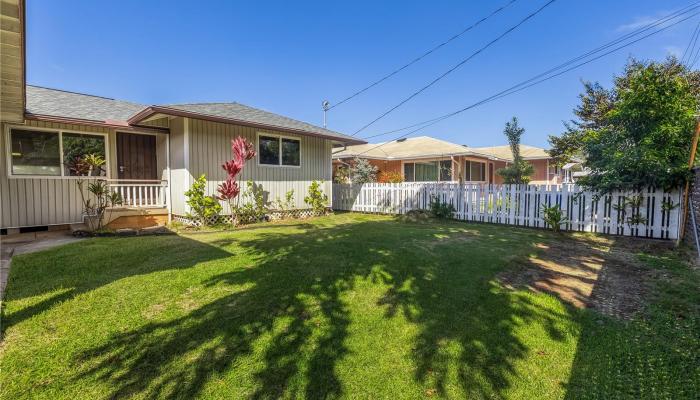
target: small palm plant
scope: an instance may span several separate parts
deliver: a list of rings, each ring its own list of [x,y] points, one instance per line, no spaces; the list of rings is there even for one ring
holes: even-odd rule
[[[543,221],[555,232],[561,232],[561,226],[569,221],[565,217],[560,205],[556,204],[551,206],[544,204],[542,207]]]

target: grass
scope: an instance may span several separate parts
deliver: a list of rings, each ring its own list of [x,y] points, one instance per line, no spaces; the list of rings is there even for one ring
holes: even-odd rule
[[[591,310],[571,307],[552,295],[503,288],[495,277],[524,257],[537,256],[538,244],[558,239],[545,231],[453,222],[409,223],[381,216],[343,214],[306,221],[253,226],[235,231],[174,236],[92,239],[44,252],[14,258],[3,315],[4,341],[0,350],[1,376],[0,399],[177,398],[350,398],[354,399],[479,398],[631,398],[693,398],[700,390],[700,278],[671,253],[638,254],[639,264],[658,273],[644,313],[630,321],[614,320]]]

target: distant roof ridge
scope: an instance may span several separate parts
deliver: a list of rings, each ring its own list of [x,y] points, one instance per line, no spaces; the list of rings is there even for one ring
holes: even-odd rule
[[[164,107],[173,106],[178,106],[199,105],[224,105],[228,104],[245,105],[234,101],[229,101],[231,102],[204,102],[182,103],[173,103],[160,105]],[[249,107],[254,108],[256,107],[246,106]]]
[[[102,96],[85,93],[73,91],[62,89],[53,88],[44,86],[28,84],[25,85],[37,88],[62,92],[67,93],[80,95],[92,97],[106,99],[106,100],[121,101],[131,102],[132,101],[124,100],[116,100],[118,99]],[[139,103],[135,103],[133,104],[137,104]]]

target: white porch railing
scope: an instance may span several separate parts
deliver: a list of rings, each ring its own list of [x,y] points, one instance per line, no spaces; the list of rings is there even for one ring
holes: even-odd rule
[[[124,207],[150,208],[163,207],[167,207],[167,181],[144,181],[122,180],[107,181],[111,191],[120,194],[122,198]]]

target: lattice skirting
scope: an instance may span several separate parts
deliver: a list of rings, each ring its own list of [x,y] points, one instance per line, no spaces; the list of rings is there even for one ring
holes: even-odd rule
[[[330,213],[330,209],[328,209],[323,212],[317,212],[311,209],[295,209],[293,210],[270,210],[266,216],[266,219],[271,221],[287,219],[303,219],[318,216],[326,215]],[[199,227],[203,224],[199,220],[185,216],[177,215],[173,215],[173,220],[188,226]],[[222,224],[232,224],[234,215],[218,215],[209,219],[208,223],[209,225]]]

